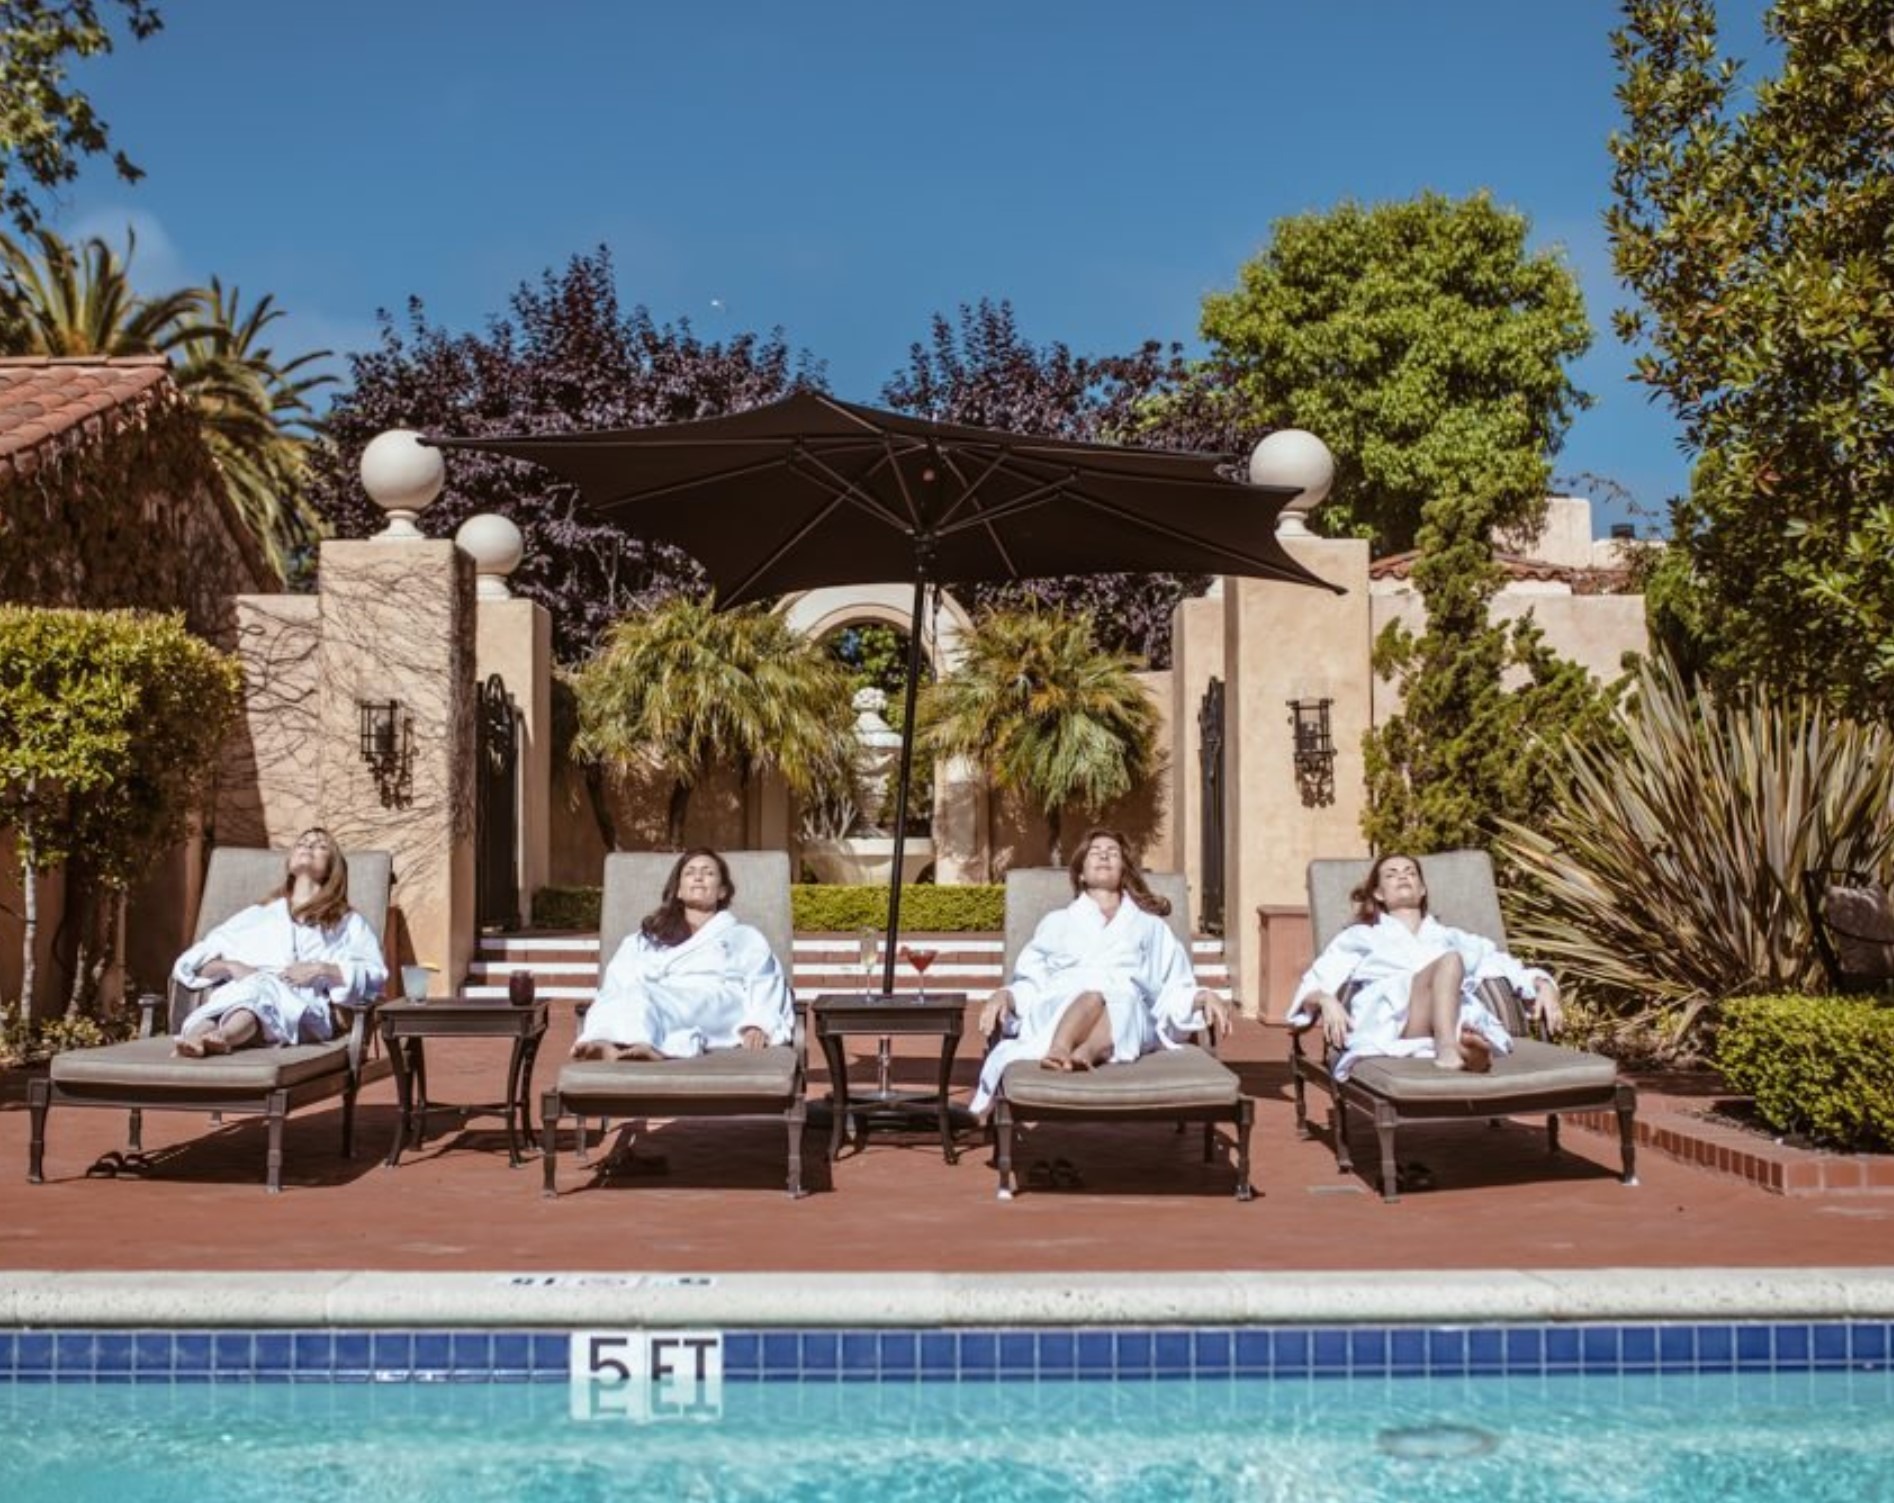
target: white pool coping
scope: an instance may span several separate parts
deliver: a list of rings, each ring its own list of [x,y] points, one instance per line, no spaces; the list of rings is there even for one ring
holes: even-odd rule
[[[1494,1270],[1355,1272],[1039,1273],[1035,1274],[572,1272],[537,1270],[466,1272],[265,1271],[261,1273],[0,1271],[0,1328],[443,1327],[943,1327],[947,1326],[1465,1324],[1620,1321],[1894,1319],[1894,1267],[1869,1268]]]

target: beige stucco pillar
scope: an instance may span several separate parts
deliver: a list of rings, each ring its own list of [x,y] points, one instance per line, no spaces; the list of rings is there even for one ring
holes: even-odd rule
[[[549,611],[535,602],[520,598],[479,596],[475,604],[475,677],[479,684],[498,674],[515,701],[519,714],[519,802],[517,838],[518,911],[523,922],[530,922],[533,894],[549,882],[552,776],[552,625]]]
[[[1370,724],[1370,629],[1367,542],[1302,536],[1277,539],[1301,565],[1347,591],[1342,595],[1276,582],[1232,579],[1226,586],[1224,621],[1228,795],[1226,807],[1226,944],[1233,980],[1248,1012],[1279,1019],[1288,1006],[1287,958],[1279,952],[1272,967],[1259,909],[1306,907],[1305,864],[1315,856],[1351,856],[1367,850],[1360,828],[1365,796],[1362,739]],[[1306,803],[1294,771],[1289,701],[1328,698],[1334,757],[1333,803]]]
[[[324,542],[318,564],[322,619],[320,692],[321,808],[343,847],[390,850],[397,879],[393,890],[416,961],[440,968],[439,987],[457,986],[467,973],[474,945],[474,711],[475,624],[472,560],[452,542],[417,537]],[[394,758],[372,767],[361,750],[361,704],[395,703]]]
[[[1203,833],[1203,789],[1201,765],[1201,704],[1211,679],[1224,677],[1225,603],[1220,589],[1216,595],[1182,601],[1173,612],[1170,736],[1170,822],[1178,868],[1185,873],[1197,923],[1202,923]]]

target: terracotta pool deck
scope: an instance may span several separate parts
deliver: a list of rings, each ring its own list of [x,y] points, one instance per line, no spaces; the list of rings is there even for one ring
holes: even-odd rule
[[[769,1121],[685,1121],[659,1127],[638,1144],[651,1169],[593,1186],[588,1171],[562,1151],[557,1201],[542,1200],[538,1160],[511,1171],[497,1119],[439,1117],[429,1142],[392,1171],[381,1164],[396,1121],[392,1082],[374,1083],[359,1106],[357,1158],[340,1159],[338,1102],[296,1113],[286,1133],[285,1193],[263,1192],[263,1125],[247,1118],[215,1126],[202,1114],[147,1114],[144,1139],[155,1166],[149,1178],[87,1178],[88,1165],[125,1142],[122,1112],[55,1110],[48,1123],[47,1184],[26,1184],[28,1121],[21,1074],[0,1075],[0,1270],[148,1270],[582,1271],[1007,1273],[1173,1271],[1878,1267],[1894,1262],[1894,1195],[1871,1187],[1787,1195],[1643,1147],[1636,1188],[1618,1184],[1616,1137],[1567,1126],[1564,1156],[1548,1164],[1539,1125],[1420,1127],[1402,1132],[1400,1158],[1428,1166],[1435,1186],[1386,1206],[1361,1175],[1339,1176],[1326,1140],[1296,1141],[1281,1032],[1246,1024],[1225,1053],[1258,1100],[1253,1155],[1256,1201],[1237,1204],[1226,1164],[1201,1164],[1197,1138],[1160,1126],[1039,1126],[1024,1139],[1019,1161],[1069,1159],[1083,1185],[996,1202],[988,1148],[970,1136],[955,1167],[929,1137],[876,1138],[866,1152],[823,1164],[818,1133],[806,1140],[811,1196],[794,1204],[783,1195],[784,1133]],[[505,1060],[498,1047],[474,1041],[430,1046],[432,1094],[444,1102],[496,1097]],[[1692,1121],[1693,1102],[1645,1087],[1640,1113],[1658,1133]],[[558,1008],[536,1077],[549,1084],[572,1034],[570,1010]],[[911,1051],[897,1062],[918,1083],[931,1064]],[[978,1043],[967,1039],[958,1075],[970,1087]]]

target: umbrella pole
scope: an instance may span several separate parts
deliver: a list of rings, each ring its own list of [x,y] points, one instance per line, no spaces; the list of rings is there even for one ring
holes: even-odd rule
[[[917,567],[910,627],[902,729],[902,747],[898,773],[893,854],[883,968],[883,995],[893,995],[909,800],[913,758],[918,686],[921,658],[921,635],[929,570],[924,556]]]

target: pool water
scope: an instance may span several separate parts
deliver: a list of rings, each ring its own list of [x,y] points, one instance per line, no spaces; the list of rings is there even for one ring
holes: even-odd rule
[[[1053,1503],[1058,1500],[1362,1502],[1395,1499],[1764,1503],[1869,1503],[1894,1497],[1894,1373],[1820,1373],[1287,1380],[1231,1379],[1094,1382],[727,1384],[718,1418],[657,1424],[573,1418],[563,1384],[20,1384],[0,1387],[0,1496],[12,1503],[237,1503],[342,1498],[354,1503],[582,1503],[613,1498],[700,1503],[798,1503],[845,1498],[873,1503]]]

